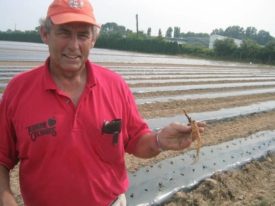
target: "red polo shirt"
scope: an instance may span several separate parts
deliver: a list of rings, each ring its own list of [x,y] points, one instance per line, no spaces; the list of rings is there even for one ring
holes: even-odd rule
[[[108,205],[120,194],[125,192],[128,187],[128,180],[124,157],[124,152],[133,153],[138,138],[151,131],[140,116],[132,94],[126,84],[118,74],[87,61],[86,66],[88,70],[88,82],[76,108],[69,97],[57,88],[50,75],[47,61],[44,65],[16,76],[8,85],[2,97],[0,108],[0,163],[10,169],[20,160],[20,182],[22,195],[26,206],[79,206]],[[118,118],[122,120],[122,125],[117,144],[113,144],[113,135],[102,133],[103,122]]]

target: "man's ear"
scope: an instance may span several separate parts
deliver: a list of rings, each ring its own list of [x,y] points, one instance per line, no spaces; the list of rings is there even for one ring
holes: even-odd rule
[[[39,30],[40,34],[40,37],[42,41],[46,44],[48,44],[48,39],[49,37],[48,36],[49,34],[46,30],[44,26],[41,26]]]
[[[97,30],[93,30],[92,34],[93,36],[91,42],[91,50],[93,48],[99,36],[100,30],[101,29],[95,29]]]
[[[93,48],[96,42],[96,39],[93,38],[91,44],[91,50]]]

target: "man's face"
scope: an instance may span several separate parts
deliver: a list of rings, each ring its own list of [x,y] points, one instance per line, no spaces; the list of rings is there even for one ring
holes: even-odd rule
[[[95,42],[94,41],[91,25],[83,23],[67,23],[69,24],[56,25],[52,25],[50,33],[44,33],[44,42],[48,45],[50,54],[50,69],[56,73],[63,73],[68,74],[77,72],[81,70],[85,67],[85,61],[88,59],[89,51],[93,46]]]

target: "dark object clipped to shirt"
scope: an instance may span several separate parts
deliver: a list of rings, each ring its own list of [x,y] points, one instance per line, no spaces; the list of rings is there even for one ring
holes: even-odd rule
[[[119,132],[120,134],[121,128],[121,119],[113,119],[115,120],[107,121],[106,121],[103,123],[102,132],[108,134],[113,134],[113,144],[117,144],[118,142]]]

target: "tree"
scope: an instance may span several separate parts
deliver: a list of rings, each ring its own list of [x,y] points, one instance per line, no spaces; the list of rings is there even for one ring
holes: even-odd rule
[[[214,29],[211,34],[212,35],[224,35],[224,33],[223,29],[219,28],[221,29]]]
[[[224,35],[228,37],[230,37],[238,39],[244,39],[245,33],[243,28],[239,26],[230,26],[229,28],[228,26],[224,32]]]
[[[245,31],[245,37],[251,39],[256,40],[257,34],[257,29],[254,27],[247,27]]]
[[[151,36],[151,32],[152,30],[150,26],[147,30],[147,36]]]
[[[101,34],[110,35],[110,34],[118,36],[121,36],[126,35],[126,28],[124,26],[120,26],[117,24],[113,22],[109,23],[107,23],[102,25],[101,30]]]
[[[173,30],[172,27],[169,27],[166,32],[166,33],[165,37],[172,38],[172,34]]]
[[[35,31],[39,32],[40,30],[40,26],[36,26],[35,29]]]
[[[174,36],[173,34],[174,38],[179,38],[180,36],[180,27],[174,27]]]
[[[267,59],[266,60],[267,63],[273,63],[274,65],[275,61],[275,40],[271,41],[265,46],[264,51],[265,55]]]
[[[258,53],[258,52],[260,48],[257,44],[257,43],[250,39],[246,40],[244,40],[239,49],[240,53],[240,58],[242,59],[246,59],[250,61],[255,61],[256,57],[257,59]]]
[[[237,45],[235,44],[233,39],[232,39],[226,38],[228,39],[220,40],[216,40],[214,43],[214,52],[217,56],[226,57],[230,57],[234,56],[234,52],[235,53],[237,49]]]
[[[162,37],[162,32],[160,28],[158,32],[158,37]]]
[[[269,32],[262,30],[261,29],[258,33],[257,37],[257,41],[259,44],[266,45],[270,40],[271,42],[272,38],[269,33]]]

